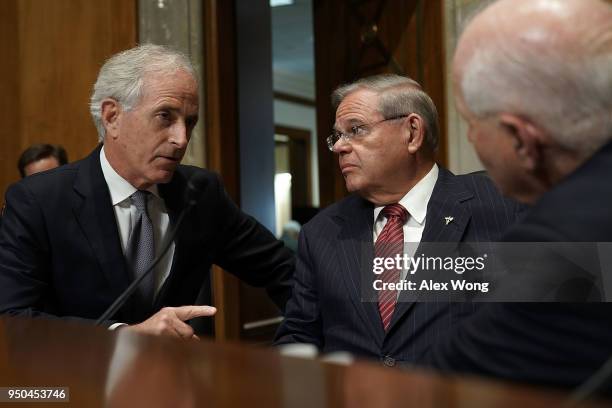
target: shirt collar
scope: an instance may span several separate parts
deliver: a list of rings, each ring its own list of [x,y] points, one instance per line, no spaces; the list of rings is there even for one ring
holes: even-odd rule
[[[100,162],[103,174],[110,193],[112,204],[114,206],[128,199],[137,189],[129,183],[129,182],[119,175],[107,160],[103,146],[100,152]],[[159,196],[157,185],[154,185],[146,190],[149,191],[157,197]]]
[[[426,216],[428,202],[431,197],[434,188],[438,177],[439,171],[438,165],[434,163],[431,170],[413,187],[407,192],[399,202],[408,212],[411,218],[415,220],[418,224],[422,225],[425,220]],[[374,220],[376,221],[384,206],[379,206],[374,208]]]

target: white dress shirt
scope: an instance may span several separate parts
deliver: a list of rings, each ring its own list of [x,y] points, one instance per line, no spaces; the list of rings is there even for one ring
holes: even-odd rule
[[[439,174],[439,169],[436,163],[432,168],[413,188],[409,190],[399,202],[409,213],[406,223],[403,226],[404,239],[406,255],[413,257],[420,242],[425,226],[427,206],[430,199]],[[387,219],[381,212],[385,206],[380,206],[374,208],[374,217],[373,240],[375,242],[386,224]],[[407,271],[403,270],[400,279],[404,279]]]
[[[136,207],[132,204],[130,196],[138,190],[117,173],[107,160],[103,146],[100,153],[100,161],[103,174],[109,190],[117,224],[123,253],[125,254],[132,229],[132,225],[136,222]],[[153,185],[147,190],[152,193],[149,199],[147,207],[153,225],[156,257],[161,253],[160,245],[169,231],[170,219],[164,201],[159,195],[157,186]],[[159,291],[170,272],[175,246],[173,241],[168,251],[153,271],[155,280],[155,295]]]

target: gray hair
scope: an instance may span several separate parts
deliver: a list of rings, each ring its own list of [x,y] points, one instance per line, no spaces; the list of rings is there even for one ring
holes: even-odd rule
[[[144,44],[114,55],[106,61],[100,70],[90,101],[90,112],[97,130],[99,142],[103,142],[106,132],[102,122],[101,113],[101,104],[104,99],[111,98],[117,101],[124,110],[131,110],[139,101],[143,93],[144,79],[147,74],[154,73],[172,73],[178,70],[183,70],[189,73],[197,80],[194,68],[189,59],[185,54],[165,46],[150,44]]]
[[[379,94],[379,104],[378,109],[385,119],[392,118],[412,113],[416,113],[423,118],[425,125],[425,144],[434,151],[437,149],[439,137],[438,112],[432,100],[422,89],[419,83],[407,77],[394,74],[380,74],[363,78],[351,83],[345,84],[337,88],[332,94],[332,105],[335,111],[344,98],[357,90],[366,89]]]
[[[481,42],[465,63],[460,85],[463,98],[467,108],[477,117],[482,118],[501,112],[513,113],[530,119],[542,126],[558,144],[566,149],[588,155],[592,154],[612,137],[612,24],[591,28],[586,21],[580,31],[581,38],[576,39],[579,45],[573,49],[568,46],[535,47],[517,40],[510,41],[503,33],[491,31],[486,42]]]

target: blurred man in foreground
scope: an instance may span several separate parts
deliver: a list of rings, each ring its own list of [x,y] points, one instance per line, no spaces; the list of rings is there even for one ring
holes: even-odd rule
[[[492,177],[503,192],[521,201],[535,204],[526,218],[511,229],[503,238],[509,242],[534,242],[533,249],[538,250],[538,242],[612,242],[612,100],[612,5],[596,0],[503,0],[494,4],[475,17],[460,38],[453,64],[453,80],[458,109],[469,124],[469,138]],[[583,382],[612,355],[612,306],[608,303],[589,304],[555,303],[510,303],[506,304],[487,304],[419,361],[435,367],[452,371],[465,371],[527,382],[568,387]],[[552,272],[550,277],[570,270],[534,271],[534,275]],[[525,271],[513,270],[511,276],[519,276]],[[555,263],[559,257],[547,259]]]

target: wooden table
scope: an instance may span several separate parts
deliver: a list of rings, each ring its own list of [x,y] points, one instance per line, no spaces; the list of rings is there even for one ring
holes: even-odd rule
[[[560,407],[567,397],[562,393],[466,377],[445,377],[417,370],[408,372],[387,368],[371,363],[359,362],[349,366],[281,356],[276,350],[256,348],[240,344],[222,344],[211,341],[179,340],[136,335],[125,331],[111,332],[104,329],[60,321],[31,320],[0,317],[0,387],[53,386],[69,387],[70,403],[36,403],[0,404],[4,406],[147,407],[451,407]],[[589,407],[610,406],[604,403],[591,403]]]

